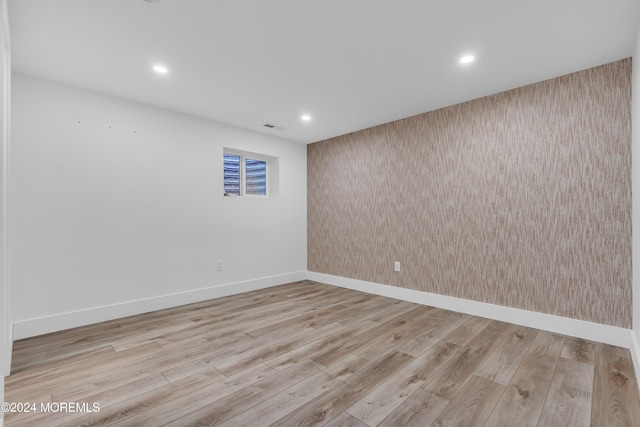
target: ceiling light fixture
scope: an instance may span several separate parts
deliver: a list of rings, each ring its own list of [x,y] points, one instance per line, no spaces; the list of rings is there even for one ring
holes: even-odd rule
[[[309,115],[302,115],[301,118],[301,120],[307,122],[311,120],[311,116]]]
[[[460,63],[465,64],[473,62],[475,58],[473,55],[468,55],[461,57],[459,61]]]
[[[163,74],[164,74],[168,73],[168,69],[165,67],[161,65],[155,65],[154,67],[153,65],[153,70],[158,73]]]

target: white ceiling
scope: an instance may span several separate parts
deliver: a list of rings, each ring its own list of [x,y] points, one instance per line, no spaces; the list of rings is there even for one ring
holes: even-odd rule
[[[640,17],[640,0],[322,0],[161,0],[155,3],[142,0],[9,0],[12,61],[14,71],[194,115],[300,142],[309,143],[632,56]],[[170,70],[166,76],[156,75],[150,68],[157,63],[165,64]],[[459,56],[470,53],[478,57],[474,63],[464,66],[458,63]],[[288,128],[283,131],[262,127],[267,122]],[[299,119],[305,112],[313,117],[307,124]]]

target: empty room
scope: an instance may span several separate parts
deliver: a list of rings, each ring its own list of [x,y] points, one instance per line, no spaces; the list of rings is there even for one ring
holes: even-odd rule
[[[640,151],[640,0],[323,1],[141,0],[0,0],[1,181],[0,274],[0,426],[540,426],[640,426],[640,236]]]

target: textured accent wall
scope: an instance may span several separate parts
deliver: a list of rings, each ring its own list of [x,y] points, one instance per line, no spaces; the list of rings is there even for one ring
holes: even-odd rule
[[[318,272],[562,316],[627,328],[631,328],[631,58],[309,145],[308,150],[308,270]],[[402,272],[393,272],[393,261],[402,262]]]

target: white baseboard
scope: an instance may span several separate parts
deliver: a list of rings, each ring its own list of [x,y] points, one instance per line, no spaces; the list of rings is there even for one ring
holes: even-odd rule
[[[640,344],[638,340],[638,336],[636,335],[635,331],[631,330],[630,333],[630,343],[629,348],[634,366],[635,371],[639,389],[640,389]]]
[[[4,394],[4,375],[0,375],[0,403],[2,403],[5,401]],[[4,412],[0,410],[0,427],[3,427],[4,423]]]
[[[13,321],[13,339],[17,340],[30,337],[96,323],[178,306],[265,288],[306,279],[306,271],[300,271],[281,275],[266,277],[245,281],[214,286],[206,288],[115,304],[38,318],[18,321]]]
[[[552,315],[480,302],[392,286],[308,271],[307,279],[332,285],[411,302],[427,305],[458,312],[493,319],[552,332],[622,347],[630,348],[630,330],[623,328],[605,325]],[[640,371],[636,365],[636,373]]]

